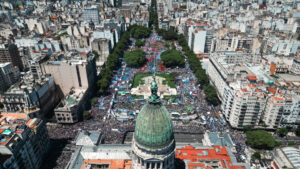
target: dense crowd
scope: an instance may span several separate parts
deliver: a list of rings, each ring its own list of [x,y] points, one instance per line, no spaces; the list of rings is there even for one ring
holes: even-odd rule
[[[179,112],[183,117],[195,114],[199,117],[203,116],[206,122],[199,123],[200,118],[197,118],[186,122],[179,120],[174,121],[174,132],[195,133],[203,133],[206,131],[211,131],[215,132],[220,131],[231,131],[230,128],[222,118],[218,115],[219,108],[214,108],[206,103],[204,92],[200,88],[195,77],[187,62],[185,68],[176,68],[170,69],[166,67],[163,71],[159,66],[153,65],[159,61],[154,62],[152,58],[143,68],[128,68],[123,61],[122,65],[115,73],[110,86],[110,90],[111,94],[102,96],[98,99],[98,103],[91,108],[92,119],[69,125],[48,125],[48,131],[51,139],[66,139],[74,141],[79,131],[84,130],[99,130],[103,134],[105,144],[121,144],[124,139],[126,132],[133,131],[135,126],[134,115],[136,115],[131,113],[132,119],[118,120],[113,112],[124,111],[128,113],[131,112],[136,112],[136,110],[141,110],[142,106],[146,104],[147,100],[134,98],[130,93],[120,94],[119,91],[130,91],[133,82],[134,76],[137,73],[153,72],[154,67],[158,73],[164,73],[177,72],[178,75],[174,81],[177,91],[177,97],[170,99],[162,99],[163,104],[165,105],[169,112]],[[144,49],[148,57],[153,57],[155,54],[155,59],[160,60],[160,54],[165,50],[159,36],[152,34],[146,41]],[[238,159],[241,154],[243,154],[245,147],[244,135],[233,130],[232,135],[237,147],[239,153],[237,155]],[[71,156],[71,152],[63,150],[63,151],[56,161],[58,168],[66,165]],[[128,49],[134,49],[134,42]]]

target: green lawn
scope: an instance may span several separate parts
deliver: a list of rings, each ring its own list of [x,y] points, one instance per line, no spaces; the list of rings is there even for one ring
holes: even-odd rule
[[[134,78],[133,87],[134,88],[140,85],[143,85],[145,83],[144,80],[141,80],[145,77],[152,76],[152,74],[150,73],[139,73],[141,74],[136,74]],[[175,88],[174,79],[168,74],[156,74],[156,76],[157,76],[165,78],[165,81],[164,79],[163,84],[167,84],[169,87],[174,88]]]

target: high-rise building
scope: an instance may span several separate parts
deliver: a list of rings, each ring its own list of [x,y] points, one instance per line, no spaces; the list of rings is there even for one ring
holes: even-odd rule
[[[173,4],[173,0],[168,0],[167,3],[168,10],[171,11],[173,10],[173,6],[172,8]]]
[[[209,53],[211,50],[211,44],[213,36],[211,35],[213,35],[212,31],[206,30],[202,30],[199,28],[195,30],[194,30],[191,35],[191,44],[190,48],[194,51],[194,53],[198,54],[205,53]]]
[[[20,70],[23,70],[24,67],[23,64],[21,57],[20,57],[18,49],[16,45],[12,44],[10,45],[6,44],[2,44],[1,46],[0,44],[0,63],[12,62],[13,66],[17,66]]]
[[[92,6],[88,8],[84,8],[83,11],[83,17],[84,21],[88,22],[88,24],[91,20],[95,25],[96,23],[96,25],[100,23],[99,11],[99,7],[95,5]]]
[[[1,64],[0,65],[0,92],[4,92],[13,84],[18,81],[19,77],[19,71],[17,67],[13,67],[12,63],[8,62],[5,63]]]
[[[70,52],[67,53],[58,60],[52,60],[48,62],[42,66],[46,74],[51,74],[63,93],[65,98],[58,105],[54,110],[56,119],[58,123],[72,123],[76,122],[81,119],[83,110],[85,110],[86,104],[88,100],[92,93],[92,87],[96,78],[96,64],[95,59],[91,52],[87,53],[84,52],[79,54]]]
[[[112,49],[111,45],[110,40],[103,38],[99,38],[101,39],[94,39],[91,44],[92,49],[98,53],[99,57],[97,58],[96,59],[96,65],[99,66],[103,65],[106,61],[107,58],[110,53],[110,52]]]
[[[291,70],[293,73],[299,75],[300,73],[300,58],[299,57],[295,57],[293,61],[292,67]]]
[[[65,95],[70,92],[71,89],[87,89],[91,86],[93,85],[96,75],[96,67],[95,60],[91,53],[81,53],[80,55],[75,53],[69,52],[71,53],[66,53],[64,57],[60,60],[53,61],[53,60],[48,61],[47,63],[42,65],[42,69],[44,70],[45,74],[51,74],[53,77],[57,85],[59,85],[62,91]]]
[[[263,120],[265,124],[268,128],[278,128],[279,125],[281,121],[281,118],[284,112],[285,107],[288,106],[289,102],[286,102],[286,99],[282,97],[278,96],[273,96],[268,99],[265,110],[263,116]]]
[[[228,108],[227,114],[225,114],[226,118],[229,122],[231,126],[237,128],[241,128],[245,126],[255,126],[259,124],[259,122],[260,118],[263,113],[265,106],[265,97],[264,92],[258,89],[252,87],[248,87],[246,88],[242,88],[239,90],[234,94],[232,99],[229,99],[229,101],[224,103],[227,106],[223,105],[225,108],[226,106],[226,111]]]
[[[1,124],[0,131],[0,138],[1,136],[0,145],[0,155],[1,159],[0,164],[0,169],[2,165],[6,169],[19,169],[23,168],[30,169],[39,169],[41,166],[43,158],[44,158],[49,146],[49,139],[48,134],[45,123],[42,120],[35,118],[27,121],[23,119],[19,119],[20,115],[16,115],[17,119],[10,120],[16,118],[13,116],[8,116],[10,117],[2,116],[0,119]],[[8,119],[11,121],[8,123]]]
[[[35,117],[44,118],[58,103],[60,99],[59,93],[57,90],[56,84],[51,76],[47,77],[43,77],[43,78],[37,81],[33,80],[32,77],[24,77],[22,78],[29,78],[29,80],[25,80],[10,87],[5,93],[1,94],[1,101],[4,106],[3,111],[7,113],[16,113],[14,112],[23,113],[28,113],[27,115],[31,118]],[[35,108],[40,108],[40,111],[32,111],[37,109]]]
[[[295,95],[291,98],[286,100],[286,106],[284,107],[284,111],[281,119],[280,126],[281,127],[288,126],[292,125],[299,124],[300,120],[300,114],[299,116],[300,108],[300,96],[296,95]]]

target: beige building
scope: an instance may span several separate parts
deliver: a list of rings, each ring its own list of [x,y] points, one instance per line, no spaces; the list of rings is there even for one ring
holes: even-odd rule
[[[80,89],[85,90],[89,88],[89,87],[93,85],[96,75],[96,67],[94,57],[90,57],[84,58],[85,57],[75,56],[77,57],[66,58],[66,60],[56,61],[48,61],[46,64],[42,65],[44,70],[46,74],[50,74],[53,76],[54,80],[60,87],[64,95],[65,95],[70,92],[71,89]]]
[[[225,90],[228,86],[228,84],[232,83],[236,81],[244,80],[246,79],[248,75],[253,75],[253,72],[246,66],[241,63],[244,63],[248,55],[251,59],[251,57],[252,56],[241,53],[233,52],[220,52],[218,53],[211,54],[211,55],[209,59],[208,68],[207,72],[209,76],[211,81],[215,86],[220,97],[223,98]]]
[[[268,128],[276,128],[279,126],[281,119],[282,116],[284,112],[285,107],[289,104],[288,103],[284,97],[280,96],[273,96],[269,98],[266,104],[266,108],[264,112],[263,119],[264,123],[266,124]]]
[[[58,91],[55,83],[52,76],[44,77],[43,78],[35,81],[32,77],[26,77],[27,79],[23,81],[12,86],[5,93],[1,94],[1,98],[0,101],[4,104],[3,112],[12,113],[18,112],[19,113],[28,113],[27,115],[31,118],[36,117],[43,118],[47,116],[47,114],[53,110],[59,102],[61,97],[61,92]],[[40,111],[33,111],[36,107]]]
[[[112,51],[111,43],[109,39],[101,38],[97,39],[94,39],[91,43],[92,50],[97,52],[99,56],[100,57],[96,59],[96,64],[97,66],[101,66],[106,62],[107,58],[110,53],[111,49]]]
[[[259,121],[265,107],[265,97],[264,92],[258,89],[248,87],[246,88],[242,88],[238,90],[234,96],[233,100],[231,105],[229,105],[231,111],[230,112],[227,116],[229,122],[230,122],[231,126],[237,128],[241,128],[244,126],[255,126],[259,124]]]
[[[49,61],[43,65],[43,69],[47,74],[51,74],[56,82],[59,86],[65,97],[54,110],[56,119],[58,123],[74,123],[81,120],[82,114],[85,108],[87,101],[91,95],[92,87],[94,83],[96,76],[96,65],[94,57],[91,52],[87,53],[68,53],[63,56],[64,58],[58,61]]]
[[[74,123],[79,121],[80,119],[81,121],[82,113],[85,109],[86,102],[89,95],[88,96],[89,93],[85,90],[80,90],[76,89],[78,90],[71,90],[71,91],[60,104],[56,107],[54,111],[57,122],[58,123]]]

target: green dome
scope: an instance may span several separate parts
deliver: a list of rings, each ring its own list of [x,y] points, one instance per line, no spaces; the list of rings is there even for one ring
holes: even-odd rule
[[[174,138],[173,131],[173,127],[169,112],[167,110],[161,103],[159,100],[155,100],[157,101],[150,101],[145,105],[143,107],[137,117],[136,122],[134,138],[138,146],[148,149],[153,150],[163,148],[171,143]]]

